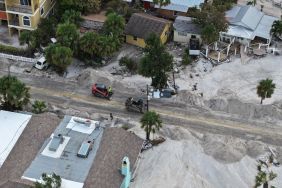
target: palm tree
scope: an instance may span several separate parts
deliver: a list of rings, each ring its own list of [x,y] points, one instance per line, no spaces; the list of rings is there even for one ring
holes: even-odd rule
[[[257,94],[260,98],[261,96],[261,104],[262,104],[264,99],[266,98],[270,98],[274,92],[275,86],[275,84],[271,82],[273,82],[273,80],[269,79],[265,79],[267,80],[262,80],[260,81],[258,86],[257,87]]]
[[[276,174],[272,171],[269,170],[269,167],[267,163],[260,161],[257,167],[258,173],[255,178],[255,184],[254,188],[257,188],[263,186],[263,188],[268,188],[271,181],[277,177],[277,174]],[[269,186],[272,188],[274,188],[274,186]],[[269,156],[269,160],[270,162],[270,158]]]
[[[162,126],[162,122],[160,118],[160,115],[153,111],[147,111],[143,116],[140,121],[142,125],[140,126],[145,130],[146,134],[146,139],[149,140],[150,140],[150,134],[151,132],[154,133],[159,130]]]
[[[57,175],[54,173],[51,175],[44,173],[43,173],[41,177],[42,181],[43,182],[35,182],[34,184],[34,188],[60,188],[62,183],[61,177],[58,175]]]
[[[36,114],[38,114],[43,113],[46,109],[47,108],[45,102],[43,101],[35,100],[32,106],[32,112]]]
[[[30,96],[29,89],[26,85],[16,78],[17,77],[7,75],[9,76],[3,76],[0,80],[0,109],[2,106],[2,109],[10,111],[18,110],[22,110],[23,107],[29,103]]]
[[[279,38],[282,36],[282,21],[280,20],[276,20],[275,22],[274,20],[271,30],[271,34]]]

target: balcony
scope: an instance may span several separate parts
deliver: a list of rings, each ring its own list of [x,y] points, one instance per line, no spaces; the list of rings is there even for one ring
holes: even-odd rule
[[[16,26],[20,26],[19,21],[19,19],[18,18],[14,18],[14,19],[9,20],[9,25]]]
[[[1,0],[0,1],[0,11],[6,11],[5,4],[3,3],[1,3]]]
[[[33,12],[32,13],[32,8],[31,6],[23,5],[7,5],[7,11],[11,11],[15,12],[22,13],[32,14]]]

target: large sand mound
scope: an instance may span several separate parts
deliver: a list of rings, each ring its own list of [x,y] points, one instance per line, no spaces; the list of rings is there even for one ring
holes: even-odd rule
[[[79,85],[86,88],[90,88],[94,83],[102,83],[106,85],[107,86],[112,86],[112,87],[114,91],[125,92],[129,93],[136,92],[140,90],[133,82],[128,82],[130,81],[125,80],[120,76],[114,76],[109,73],[110,72],[101,71],[89,68],[85,70],[77,77],[77,78]]]
[[[205,188],[246,188],[253,187],[255,178],[257,171],[256,165],[257,165],[256,159],[252,158],[265,153],[266,146],[259,142],[247,141],[230,137],[221,136],[208,134],[192,133],[182,128],[175,128],[169,127],[170,131],[164,129],[163,133],[171,136],[175,140],[168,139],[160,145],[142,153],[140,164],[136,174],[136,178],[132,184],[132,188]],[[282,167],[274,169],[278,176],[272,184],[281,188],[282,180]],[[143,133],[138,131],[136,127],[134,131],[138,134]]]

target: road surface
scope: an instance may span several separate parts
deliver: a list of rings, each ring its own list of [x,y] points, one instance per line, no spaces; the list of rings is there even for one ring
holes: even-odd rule
[[[265,124],[263,125],[238,119],[223,118],[223,116],[219,116],[211,115],[207,110],[192,106],[187,106],[184,104],[171,102],[167,100],[151,100],[149,106],[150,110],[154,110],[160,114],[165,124],[178,126],[202,132],[206,132],[223,135],[229,135],[248,140],[258,140],[269,144],[281,146],[282,141],[282,127],[269,125]],[[139,121],[141,114],[133,112],[127,112],[124,107],[124,103],[126,99],[131,94],[124,92],[115,91],[112,101],[93,97],[89,88],[82,88],[77,82],[66,79],[53,79],[45,77],[36,76],[25,73],[12,73],[10,74],[16,76],[30,87],[32,98],[43,100],[55,106],[65,108],[70,108],[88,112],[90,114],[97,112],[107,114],[112,113],[116,116],[124,118],[130,118],[134,120]],[[7,75],[7,71],[0,70],[0,76]]]

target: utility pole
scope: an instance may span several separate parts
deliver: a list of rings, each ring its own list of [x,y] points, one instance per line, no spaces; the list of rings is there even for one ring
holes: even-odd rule
[[[149,110],[149,87],[147,83],[147,113]]]
[[[173,72],[173,87],[175,90],[176,91],[175,78],[175,73],[174,75],[175,71],[173,70],[172,74]]]

